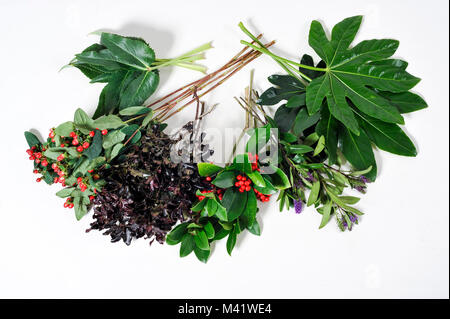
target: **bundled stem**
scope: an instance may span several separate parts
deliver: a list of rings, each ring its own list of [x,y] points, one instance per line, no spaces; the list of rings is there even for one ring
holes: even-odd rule
[[[167,95],[148,105],[148,107],[157,107],[154,109],[157,114],[157,119],[163,122],[189,105],[195,102],[197,98],[201,98],[214,89],[223,83],[234,74],[262,54],[258,51],[246,46],[227,63],[217,70],[172,92]],[[276,41],[272,41],[263,46],[266,48],[272,46]],[[188,101],[183,104],[180,104],[187,99]],[[263,35],[259,35],[257,39],[261,38]]]
[[[231,59],[224,65],[215,71],[197,80],[187,84],[168,94],[148,105],[149,108],[154,108],[155,116],[156,121],[163,122],[204,96],[222,84],[233,75],[262,54],[259,50],[256,50],[248,46],[246,46],[241,50]],[[139,130],[139,127],[123,145],[127,145]],[[260,44],[265,48],[272,46],[276,41],[272,41],[264,45]],[[130,120],[134,120],[147,116],[144,114],[136,117]],[[255,38],[259,43],[262,33]]]

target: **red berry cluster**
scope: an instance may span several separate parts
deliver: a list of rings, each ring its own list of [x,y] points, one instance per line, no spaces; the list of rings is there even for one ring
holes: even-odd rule
[[[239,188],[239,192],[250,191],[251,191],[252,187],[251,186],[252,183],[250,179],[249,179],[245,176],[238,175],[237,178],[236,176],[237,181],[235,184],[235,186]]]
[[[74,206],[73,201],[72,203],[73,199],[70,197],[69,196],[66,200],[66,201],[63,205],[64,208],[73,208]]]
[[[218,196],[219,200],[222,200],[223,198],[223,189],[219,188],[214,185],[211,184],[212,188],[213,189],[208,190],[204,190],[200,192],[203,194],[210,193],[214,193]],[[200,202],[201,201],[206,198],[204,197],[206,196],[196,195]],[[212,182],[212,178],[208,176],[205,180],[208,182]]]
[[[267,195],[263,194],[256,189],[254,189],[254,191],[256,195],[257,199],[258,199],[262,202],[266,202],[270,200],[271,195]]]
[[[53,174],[53,183],[61,183],[64,188],[66,185],[66,179],[70,172],[71,168],[70,163],[66,163],[64,160],[68,157],[68,153],[61,153],[55,161],[49,158],[45,157],[44,153],[47,148],[59,146],[62,147],[77,146],[76,150],[81,153],[82,152],[90,147],[90,142],[95,135],[95,131],[91,131],[86,136],[74,131],[70,133],[68,137],[60,136],[60,144],[56,145],[56,134],[54,129],[50,129],[49,138],[46,142],[32,147],[26,151],[29,156],[29,159],[35,162],[35,168],[32,173],[45,175],[47,172]],[[88,181],[81,177],[80,176],[72,186],[78,185],[81,191],[84,192],[88,189]],[[69,197],[64,204],[64,207],[70,208],[74,208],[73,198]],[[100,178],[98,174],[91,175],[95,181]],[[108,130],[102,130],[100,134],[104,135],[108,134]],[[43,178],[42,176],[36,179],[37,182],[41,182]],[[92,195],[89,197],[91,201],[96,197]],[[89,170],[88,173],[93,173],[95,170]],[[97,193],[95,188],[93,193]]]
[[[82,152],[86,149],[89,148],[90,144],[88,141],[80,141],[80,137],[74,132],[72,132],[71,131],[70,136],[72,139],[71,143],[73,146],[77,146],[76,150],[81,153]],[[93,132],[92,130],[89,134],[90,137],[93,137],[95,134],[94,130]],[[67,145],[63,143],[61,146],[62,147],[66,146]]]
[[[253,154],[249,152],[248,155],[249,160],[252,166],[252,170],[260,171],[260,168],[258,166],[258,158],[259,158],[258,154],[253,155]]]

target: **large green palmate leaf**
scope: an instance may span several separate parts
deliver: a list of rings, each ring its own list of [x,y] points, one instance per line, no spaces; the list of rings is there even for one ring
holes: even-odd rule
[[[326,64],[325,74],[312,80],[306,91],[306,104],[310,115],[315,114],[322,106],[326,99],[330,113],[356,135],[360,133],[358,122],[348,102],[353,102],[357,109],[366,114],[383,122],[404,124],[404,120],[396,106],[379,91],[397,93],[408,91],[418,83],[419,79],[406,72],[406,62],[389,58],[394,54],[398,47],[399,41],[388,39],[362,41],[353,48],[349,48],[358,30],[362,20],[362,16],[355,16],[343,20],[333,28],[330,41],[319,21],[312,21],[309,37],[309,44]]]
[[[399,155],[408,156],[416,156],[417,152],[413,143],[409,138],[397,124],[383,122],[359,112],[356,112],[361,126],[371,141],[379,148],[385,151]]]

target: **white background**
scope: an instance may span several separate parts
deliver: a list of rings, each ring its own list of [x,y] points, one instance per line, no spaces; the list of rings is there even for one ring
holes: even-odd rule
[[[448,178],[449,174],[448,1],[216,1],[1,1],[0,7],[1,178],[0,191],[0,297],[44,297],[207,298],[222,297],[255,298],[448,298],[449,294],[449,211]],[[217,244],[208,263],[202,265],[193,255],[183,259],[178,258],[178,247],[155,244],[150,248],[147,241],[140,240],[127,247],[123,243],[113,244],[98,232],[84,233],[90,222],[90,215],[77,223],[72,212],[62,207],[63,201],[53,196],[58,188],[35,183],[31,165],[27,158],[23,131],[34,128],[46,135],[50,127],[71,119],[77,106],[93,113],[102,84],[91,85],[77,69],[58,70],[78,52],[97,40],[96,36],[86,36],[90,32],[101,29],[145,38],[154,48],[158,57],[173,57],[212,39],[216,48],[208,52],[205,64],[212,70],[226,61],[240,49],[239,40],[246,39],[236,25],[241,19],[255,32],[264,32],[266,40],[277,39],[276,52],[297,60],[302,53],[313,53],[306,43],[309,25],[313,19],[320,19],[329,28],[344,18],[357,14],[366,16],[356,40],[390,37],[401,41],[397,56],[410,62],[409,71],[423,80],[413,89],[427,100],[430,108],[406,116],[406,129],[420,151],[416,158],[403,158],[383,152],[375,153],[380,167],[378,178],[357,206],[366,212],[360,224],[350,233],[341,233],[333,223],[319,231],[320,216],[311,208],[297,216],[293,211],[280,213],[274,201],[261,209],[262,236],[242,235],[231,258],[227,255],[224,241]],[[211,103],[220,102],[220,106],[207,122],[210,127],[243,126],[243,113],[231,97],[241,94],[248,81],[250,67],[246,68],[205,100]],[[189,70],[162,71],[162,82],[156,97],[200,76]],[[281,70],[266,56],[252,64],[260,91],[268,87],[267,76]],[[192,118],[191,107],[171,122],[178,123]]]

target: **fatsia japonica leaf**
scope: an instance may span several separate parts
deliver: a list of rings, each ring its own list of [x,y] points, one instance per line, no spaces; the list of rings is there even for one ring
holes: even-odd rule
[[[427,104],[422,97],[418,95],[411,92],[391,93],[393,92],[383,92],[379,92],[379,94],[385,98],[390,101],[390,103],[396,107],[400,113],[408,113],[416,111],[427,108]]]
[[[408,91],[418,83],[419,79],[404,71],[408,63],[397,59],[389,59],[397,50],[399,42],[391,39],[373,40],[362,41],[353,48],[349,48],[356,35],[362,20],[362,16],[355,16],[343,20],[333,28],[330,41],[319,21],[312,21],[309,37],[309,44],[326,64],[323,75],[312,80],[306,91],[306,103],[308,111],[311,115],[319,111],[325,99],[331,115],[341,122],[355,135],[361,134],[358,122],[348,102],[353,102],[357,109],[366,114],[383,122],[404,124],[404,121],[398,109],[379,91],[397,93]]]
[[[397,124],[383,122],[362,113],[356,112],[360,120],[360,124],[369,138],[378,148],[394,154],[406,156],[416,156],[417,152],[415,146],[409,138]]]

